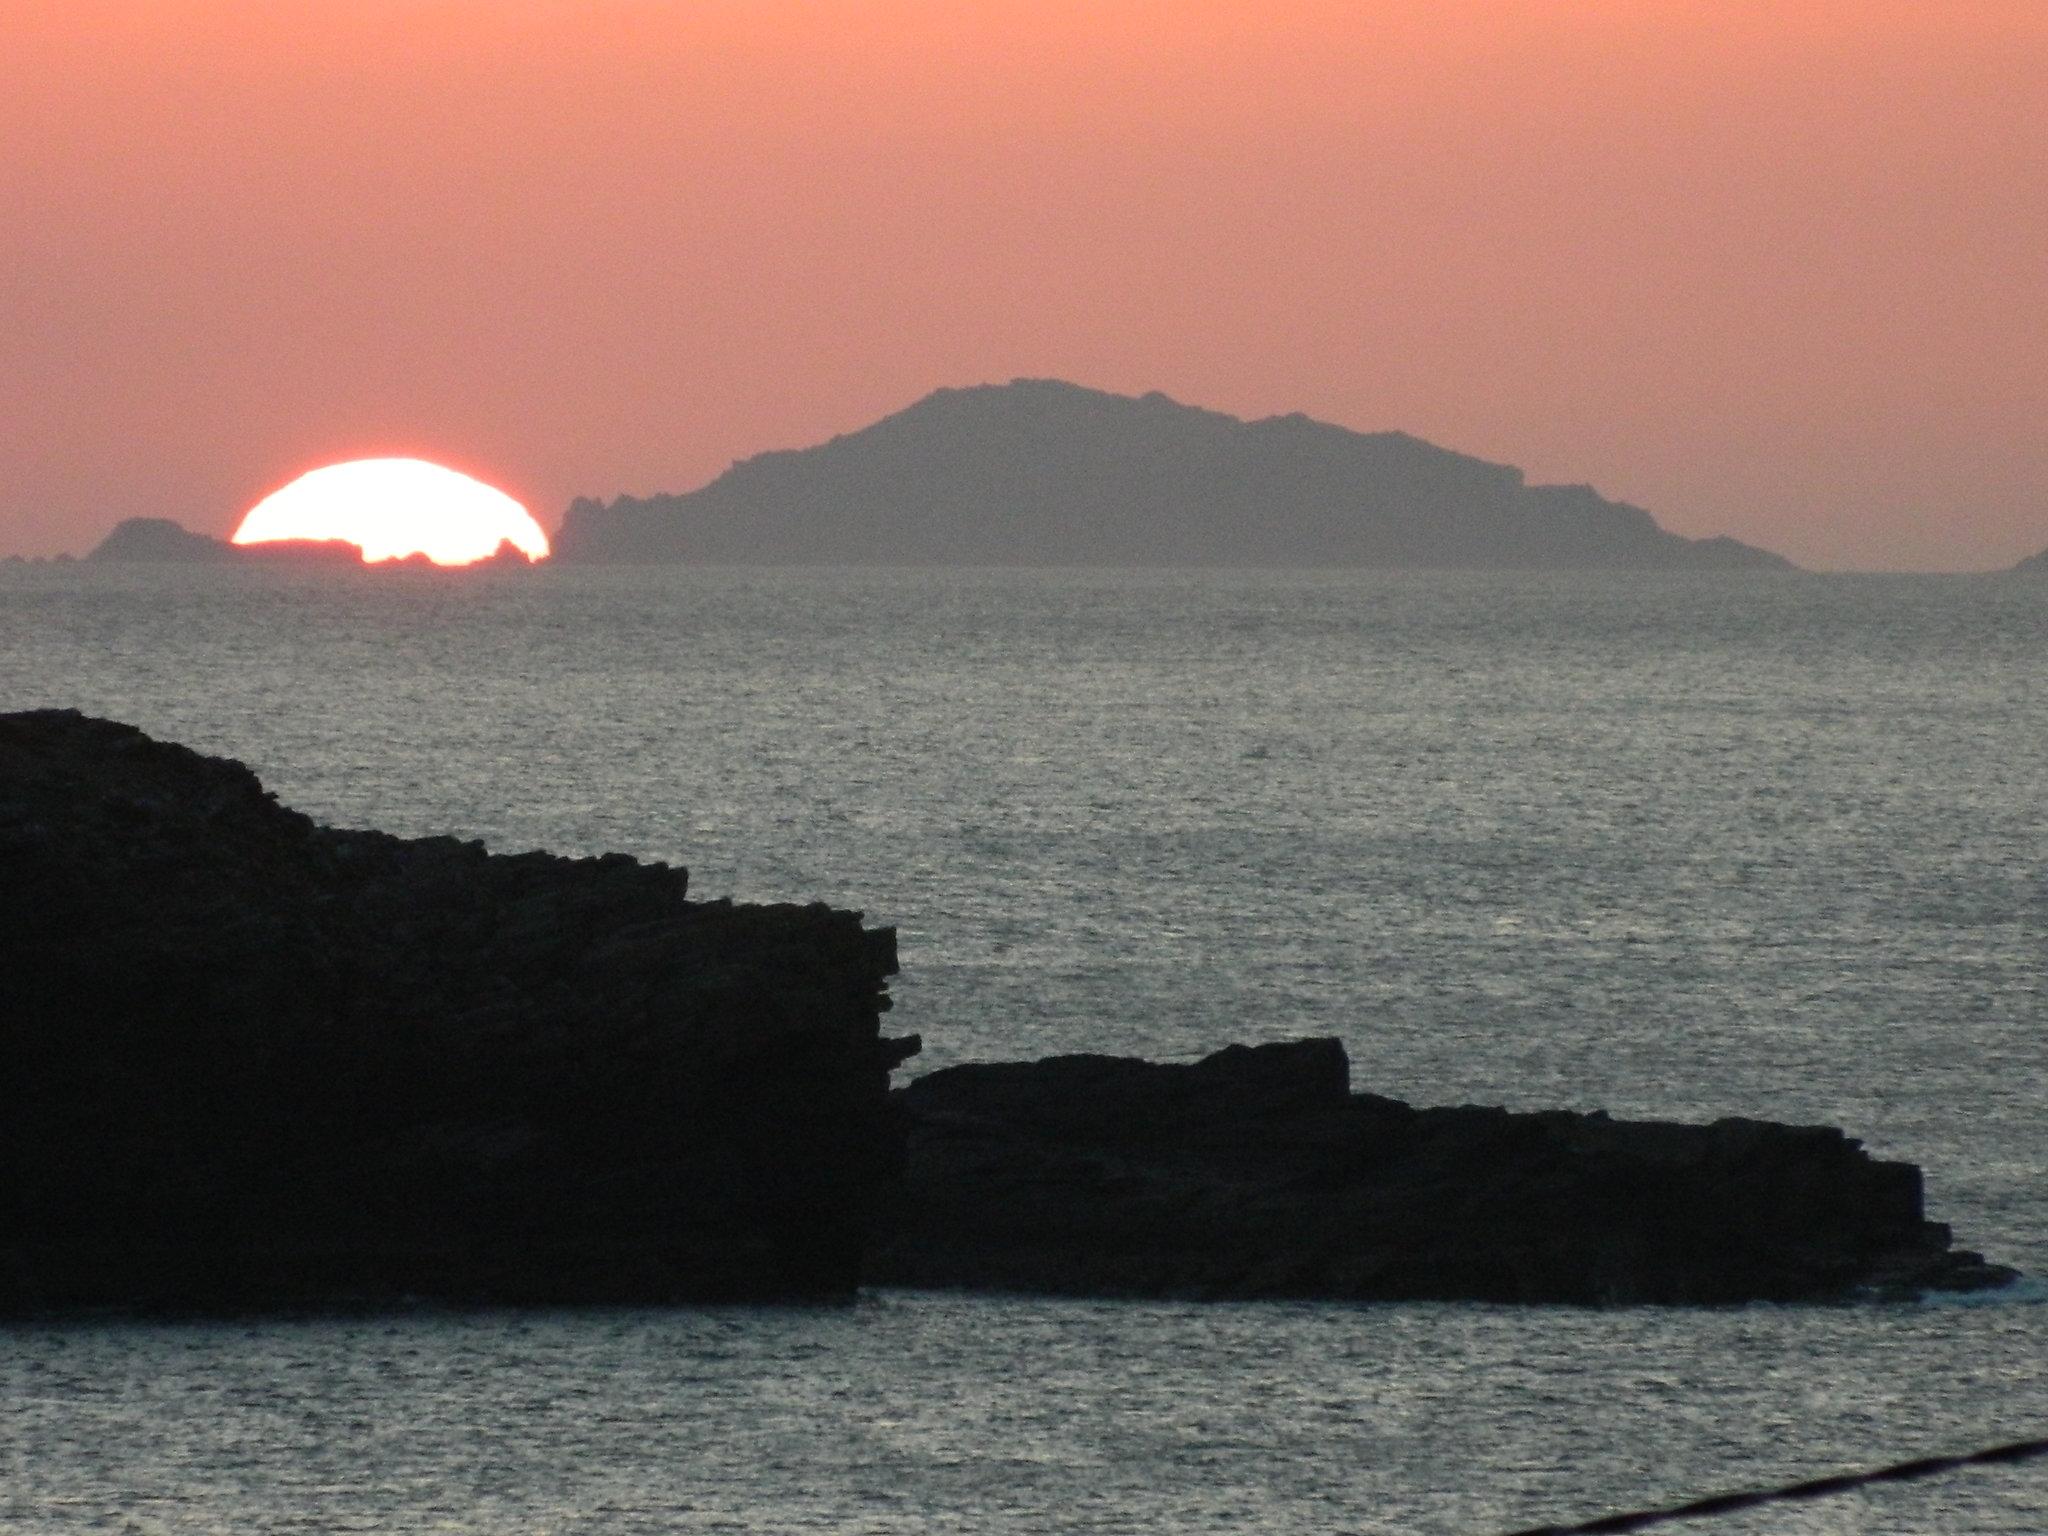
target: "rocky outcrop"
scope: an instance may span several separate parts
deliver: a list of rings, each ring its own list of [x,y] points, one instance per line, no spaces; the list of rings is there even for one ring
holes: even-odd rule
[[[2043,550],[2020,561],[2009,570],[2014,574],[2048,577],[2048,550]]]
[[[844,910],[689,901],[684,871],[620,856],[489,855],[479,844],[329,829],[278,805],[246,768],[67,711],[0,715],[0,1312],[85,1304],[216,1308],[416,1297],[513,1302],[846,1296],[855,1288],[872,1205],[900,1155],[886,1076],[916,1045],[881,1037],[895,936]]]
[[[1344,1049],[1331,1039],[1225,1050],[1189,1066],[1092,1056],[951,1068],[889,1094],[888,1075],[918,1044],[881,1035],[895,936],[829,907],[689,901],[685,872],[620,856],[489,855],[479,844],[325,828],[277,804],[248,769],[68,711],[0,716],[0,1315],[83,1304],[211,1309],[423,1298],[516,1303],[845,1297],[861,1282],[1122,1295],[1703,1303],[1984,1287],[2010,1280],[1924,1218],[1919,1170],[1874,1159],[1838,1130],[1726,1120],[1699,1127],[1473,1107],[1423,1110],[1351,1089]]]
[[[230,544],[226,546],[234,563],[243,564],[332,566],[337,567],[359,567],[365,564],[363,550],[359,545],[340,539],[279,539],[250,544]],[[415,562],[423,565],[432,564],[420,555]],[[380,564],[406,563],[385,561]]]
[[[2013,1273],[1951,1248],[1947,1228],[1924,1220],[1919,1169],[1872,1158],[1839,1130],[1728,1119],[1705,1125],[1618,1122],[1600,1114],[1512,1113],[1495,1108],[1422,1109],[1349,1089],[1349,1063],[1336,1040],[1227,1049],[1189,1066],[1087,1055],[940,1070],[896,1093],[911,1130],[907,1171],[868,1272],[879,1283],[1117,1295],[1583,1303],[1717,1303],[1835,1298],[1866,1290],[1895,1293],[2003,1285]]]
[[[689,494],[572,503],[553,543],[560,561],[850,564],[1688,569],[1789,569],[1781,557],[1727,538],[1691,540],[1661,529],[1646,510],[1604,499],[1588,486],[1528,486],[1520,470],[1447,450],[1400,432],[1359,433],[1297,414],[1252,421],[1180,404],[1158,393],[1132,398],[1042,378],[939,392],[863,429],[806,449],[757,455]]]
[[[234,559],[235,547],[223,540],[185,529],[182,525],[168,518],[140,517],[122,521],[85,557],[91,561],[111,563],[220,563]]]
[[[241,545],[190,531],[169,518],[135,518],[122,521],[85,558],[104,563],[228,563],[266,565],[369,566],[374,569],[398,568],[443,569],[525,568],[534,562],[509,539],[502,539],[491,554],[462,567],[443,567],[422,553],[366,563],[361,546],[342,539],[275,539]]]

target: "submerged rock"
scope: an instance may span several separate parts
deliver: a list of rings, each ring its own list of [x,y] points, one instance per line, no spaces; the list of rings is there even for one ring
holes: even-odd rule
[[[854,1291],[872,1207],[901,1153],[886,1077],[916,1043],[881,1037],[895,933],[826,907],[688,901],[685,871],[623,857],[492,856],[480,844],[329,829],[277,804],[248,769],[68,711],[0,716],[0,1203],[0,1311],[93,1304],[218,1308],[418,1297],[514,1302],[838,1297]]]
[[[1227,1049],[1189,1066],[1090,1055],[940,1070],[896,1092],[909,1126],[908,1169],[868,1270],[877,1283],[1111,1295],[1586,1303],[1729,1303],[2000,1286],[2014,1273],[1950,1247],[1948,1228],[1924,1219],[1920,1170],[1875,1159],[1839,1130],[1728,1119],[1705,1125],[1618,1121],[1601,1114],[1521,1113],[1478,1107],[1423,1109],[1350,1089],[1348,1060],[1335,1039]]]

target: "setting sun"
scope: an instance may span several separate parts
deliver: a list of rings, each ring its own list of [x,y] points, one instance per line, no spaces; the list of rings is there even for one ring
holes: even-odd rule
[[[544,532],[518,500],[470,476],[420,459],[382,458],[342,462],[309,472],[256,503],[233,534],[231,542],[242,546],[286,540],[342,540],[361,547],[365,561],[400,559],[417,554],[441,565],[465,565],[490,557],[507,540],[531,560],[546,558],[551,550]]]

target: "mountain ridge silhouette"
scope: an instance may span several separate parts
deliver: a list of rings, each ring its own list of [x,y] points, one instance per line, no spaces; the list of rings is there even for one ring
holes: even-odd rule
[[[1520,470],[1443,448],[1401,431],[1363,433],[1296,413],[1250,420],[1179,403],[1158,392],[1129,397],[1052,379],[940,389],[867,426],[808,447],[767,452],[738,461],[707,485],[686,493],[573,501],[554,538],[556,559],[572,563],[672,562],[798,564],[1459,567],[1464,568],[1793,568],[1783,557],[1729,538],[1691,539],[1663,530],[1646,510],[1599,496],[1589,485],[1529,485]]]

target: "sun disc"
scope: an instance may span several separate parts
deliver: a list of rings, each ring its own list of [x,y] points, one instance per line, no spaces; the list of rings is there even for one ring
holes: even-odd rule
[[[287,540],[340,540],[360,546],[366,561],[401,559],[417,554],[441,565],[465,565],[490,557],[506,540],[532,560],[544,559],[550,553],[546,535],[524,506],[509,495],[467,475],[427,461],[410,458],[379,458],[341,462],[308,472],[262,499],[248,512],[232,536],[233,544],[248,545]]]

